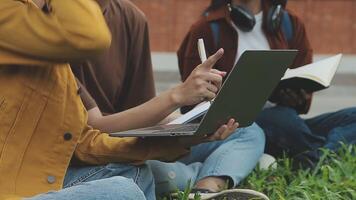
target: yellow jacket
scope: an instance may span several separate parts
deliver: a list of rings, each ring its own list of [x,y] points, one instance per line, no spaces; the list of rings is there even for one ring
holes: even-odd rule
[[[50,13],[44,13],[29,0],[0,0],[0,200],[14,196],[28,197],[53,190],[61,189],[65,173],[73,154],[82,161],[91,164],[105,164],[111,162],[121,162],[140,163],[145,160],[150,159],[173,160],[188,151],[167,141],[145,140],[134,138],[112,138],[105,134],[91,128],[87,125],[87,114],[78,95],[76,83],[67,62],[94,56],[110,46],[110,33],[101,14],[101,10],[93,0],[50,0]]]

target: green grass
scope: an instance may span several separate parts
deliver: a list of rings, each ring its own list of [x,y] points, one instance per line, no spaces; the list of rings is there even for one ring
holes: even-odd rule
[[[333,153],[326,151],[315,169],[311,170],[304,170],[292,171],[292,163],[290,159],[286,158],[277,161],[278,165],[277,169],[261,170],[257,169],[245,180],[240,184],[239,188],[251,189],[265,193],[271,200],[356,200],[356,146],[344,146],[338,153]],[[188,200],[187,195],[190,191],[189,187],[183,192],[178,192],[178,200]],[[196,196],[195,200],[200,200],[199,196]]]
[[[326,151],[315,169],[311,170],[304,170],[292,171],[291,160],[286,158],[278,161],[278,165],[277,169],[272,169],[264,171],[256,169],[238,188],[247,188],[263,192],[272,200],[356,200],[356,146],[344,146],[338,153],[333,153]]]

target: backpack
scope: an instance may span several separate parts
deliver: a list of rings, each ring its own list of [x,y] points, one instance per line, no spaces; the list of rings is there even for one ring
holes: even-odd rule
[[[287,40],[288,44],[289,43],[292,41],[294,32],[293,27],[292,20],[288,12],[286,10],[283,14],[281,25],[281,28],[284,35]],[[214,39],[215,45],[218,46],[220,37],[220,27],[218,22],[214,21],[210,23],[210,27],[212,31]]]

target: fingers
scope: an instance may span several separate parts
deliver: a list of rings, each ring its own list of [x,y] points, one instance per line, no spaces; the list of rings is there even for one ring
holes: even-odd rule
[[[214,74],[220,75],[221,77],[225,77],[227,74],[227,72],[222,71],[215,69],[211,69],[210,72]]]
[[[218,50],[215,54],[211,56],[203,63],[199,66],[199,68],[203,68],[209,70],[213,68],[213,67],[219,59],[223,56],[224,52],[224,51],[222,48]]]
[[[300,92],[302,96],[307,97],[308,96],[307,92],[303,89],[301,89]]]
[[[212,92],[207,90],[204,95],[204,100],[209,101],[213,100],[214,98],[215,100],[216,94]]]
[[[228,123],[227,124],[220,127],[212,136],[208,137],[208,140],[211,141],[215,141],[224,140],[230,136],[239,126],[239,125],[234,119],[230,119]]]
[[[300,90],[301,95],[303,98],[303,100],[304,98],[306,102],[308,98],[309,99],[310,99],[312,95],[313,94],[309,93],[303,89]]]
[[[221,140],[225,140],[227,138],[238,128],[239,124],[235,122],[235,120],[234,119],[230,119],[227,125],[227,129],[223,132],[220,138]]]
[[[207,81],[219,82],[221,83],[223,81],[223,77],[219,74],[214,73],[210,72],[208,74],[207,72],[204,76],[204,79]]]
[[[209,83],[213,83],[216,87],[220,88],[222,84],[223,79],[222,76],[210,72],[210,73],[205,74],[203,77],[203,79]]]
[[[217,94],[219,90],[219,87],[213,84],[207,83],[207,89],[211,92],[215,94]]]
[[[213,141],[217,141],[221,140],[221,137],[223,134],[227,129],[228,128],[227,125],[224,125],[220,127],[213,135],[209,136],[207,140],[211,142]]]
[[[285,90],[281,90],[280,93],[281,102],[280,103],[285,106],[295,107],[297,104],[297,102],[295,98],[291,96],[291,94]]]
[[[305,101],[306,96],[302,94],[301,90],[297,90],[297,91],[291,89],[287,89],[287,92],[291,97],[292,98],[294,99],[296,104],[297,104],[297,106],[299,105],[303,105]]]

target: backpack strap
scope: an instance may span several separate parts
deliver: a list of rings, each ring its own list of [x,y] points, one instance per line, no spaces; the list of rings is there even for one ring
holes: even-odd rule
[[[284,11],[283,14],[281,26],[282,31],[288,43],[290,43],[292,41],[294,33],[292,21],[291,17],[287,11]]]
[[[213,36],[215,45],[217,47],[219,45],[220,39],[220,26],[218,22],[216,21],[210,23],[210,27],[212,31]]]
[[[220,26],[218,22],[216,21],[212,21],[214,22],[210,22],[209,24],[213,35],[214,43],[216,46],[217,47],[220,41],[219,42],[220,38]],[[204,15],[205,17],[209,16],[209,12],[205,12]]]

